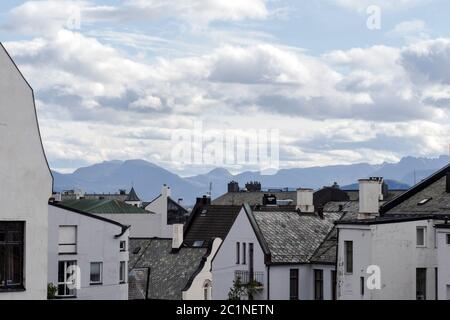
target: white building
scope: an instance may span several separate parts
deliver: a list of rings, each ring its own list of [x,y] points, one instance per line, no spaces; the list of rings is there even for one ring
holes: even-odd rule
[[[227,299],[234,280],[239,278],[242,284],[246,285],[253,281],[253,286],[256,290],[252,297],[244,294],[243,299],[272,300],[330,300],[334,298],[335,267],[333,259],[325,259],[326,250],[321,250],[334,226],[333,222],[341,217],[341,213],[331,213],[322,217],[314,213],[312,201],[312,190],[306,189],[298,189],[298,206],[308,211],[302,212],[298,210],[285,210],[285,208],[262,208],[258,211],[252,209],[247,205],[243,206],[212,262],[212,272],[213,282],[212,299],[217,300]]]
[[[129,258],[128,247],[129,227],[108,219],[95,215],[72,209],[54,203],[49,205],[48,267],[48,281],[57,287],[56,298],[64,298],[90,300],[128,300],[128,262]],[[71,278],[75,279],[72,284]]]
[[[338,222],[338,275],[337,294],[339,299],[354,300],[379,300],[450,299],[449,291],[450,285],[450,239],[448,235],[450,225],[446,223],[450,217],[450,167],[449,165],[404,193],[383,205],[379,211],[378,205],[379,193],[376,179],[360,181],[361,192],[372,192],[370,196],[359,198],[367,203],[360,204],[360,213],[353,219]]]
[[[52,192],[52,177],[45,156],[41,141],[35,109],[33,91],[20,72],[2,45],[0,44],[0,193],[0,299],[46,299],[47,293],[47,249],[48,217],[47,204]]]

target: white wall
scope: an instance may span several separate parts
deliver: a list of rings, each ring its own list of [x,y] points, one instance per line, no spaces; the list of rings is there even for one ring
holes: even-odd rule
[[[161,195],[146,207],[145,209],[154,213],[159,216],[160,225],[159,226],[160,233],[156,237],[167,238],[172,238],[172,226],[167,224],[168,197],[170,197],[171,193],[171,189],[167,186],[163,186],[161,191]]]
[[[210,253],[200,273],[196,276],[188,290],[182,292],[183,300],[204,300],[204,291],[203,289],[205,282],[209,280],[212,284],[214,286],[213,276],[211,271],[212,265],[212,260],[221,244],[222,244],[222,240],[220,238],[216,238],[213,242]],[[212,288],[211,290],[211,295],[208,300],[212,299]]]
[[[0,45],[0,187],[0,221],[25,221],[25,227],[25,281],[25,292],[0,292],[0,299],[46,299],[47,289],[47,243],[48,223],[47,202],[52,193],[52,179],[42,147],[36,117],[32,90],[25,81]]]
[[[338,268],[338,298],[353,300],[367,299],[374,300],[384,299],[389,300],[416,300],[416,268],[427,268],[427,300],[435,300],[435,284],[434,271],[437,266],[433,221],[425,221],[407,222],[375,225],[363,227],[339,225]],[[364,298],[360,293],[360,277],[364,276],[366,280],[369,275],[366,272],[369,265],[378,265],[381,270],[381,290],[369,290],[366,286]],[[344,244],[346,240],[353,241],[353,252],[354,266],[353,274],[347,275],[344,271]],[[417,248],[416,243],[416,229],[420,226],[427,227],[427,244],[425,248]]]
[[[450,300],[450,246],[446,240],[447,234],[450,234],[450,229],[437,229],[437,245],[438,273],[438,296],[439,300]]]
[[[122,228],[114,224],[49,205],[49,242],[48,246],[49,250],[48,261],[48,281],[56,285],[58,281],[58,261],[76,260],[81,272],[81,289],[77,290],[77,298],[86,300],[91,299],[99,299],[128,300],[128,284],[119,284],[119,271],[120,261],[128,261],[128,238],[129,234],[128,230],[118,238],[114,237],[122,233]],[[58,233],[60,225],[71,226],[77,226],[77,254],[63,255],[58,254]],[[102,285],[90,285],[90,262],[103,262],[103,281]],[[120,241],[127,241],[126,252],[120,252]]]
[[[148,214],[98,214],[98,216],[106,218],[111,220],[116,221],[124,225],[130,225],[130,238],[146,238],[161,237],[160,222],[160,215],[150,213]]]
[[[213,285],[212,296],[213,300],[227,300],[229,291],[232,286],[235,275],[235,271],[245,270],[249,270],[249,262],[247,258],[247,265],[236,264],[236,242],[247,243],[247,256],[249,251],[249,247],[248,243],[254,243],[254,272],[264,272],[264,289],[259,295],[255,296],[255,300],[262,299],[266,299],[267,295],[266,267],[264,263],[264,255],[244,210],[242,208],[226,238],[222,244],[215,257],[212,264]]]

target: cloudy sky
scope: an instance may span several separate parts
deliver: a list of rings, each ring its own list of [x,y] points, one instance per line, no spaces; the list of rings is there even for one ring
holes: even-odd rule
[[[52,168],[67,173],[75,168],[107,160],[145,159],[184,175],[204,172],[208,167],[184,165],[171,156],[173,129],[190,129],[196,121],[202,121],[205,130],[223,130],[280,129],[280,165],[286,168],[364,162],[376,163],[397,161],[404,155],[435,156],[448,153],[450,138],[450,2],[446,0],[302,0],[126,0],[58,1],[0,1],[0,38],[35,90],[40,124],[46,152]],[[367,28],[367,8],[373,4],[381,8],[380,29]]]

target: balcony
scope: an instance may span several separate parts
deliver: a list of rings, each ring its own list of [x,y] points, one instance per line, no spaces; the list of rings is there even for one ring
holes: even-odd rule
[[[238,270],[240,271],[235,271],[235,279],[239,278],[242,285],[245,286],[252,284],[254,285],[255,289],[262,288],[263,288],[264,280],[264,272],[253,272],[253,279],[251,279],[249,271],[244,271]]]

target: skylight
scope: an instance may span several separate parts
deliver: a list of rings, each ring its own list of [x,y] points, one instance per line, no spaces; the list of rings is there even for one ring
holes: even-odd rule
[[[428,198],[426,198],[422,200],[419,202],[418,203],[419,207],[420,206],[424,205],[433,199],[430,197]]]
[[[202,247],[204,243],[204,241],[202,240],[198,240],[200,241],[196,241],[193,243],[193,247]]]

